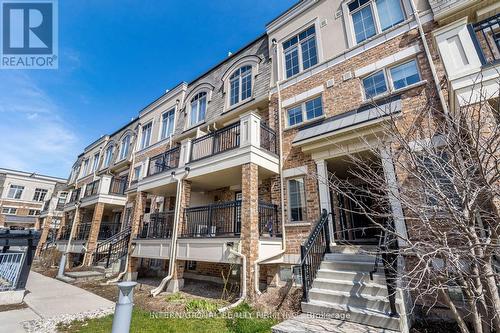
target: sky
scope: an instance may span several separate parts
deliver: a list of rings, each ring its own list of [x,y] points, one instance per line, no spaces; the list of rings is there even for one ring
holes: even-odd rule
[[[103,135],[112,133],[138,115],[139,111],[181,81],[188,82],[203,73],[235,51],[265,32],[265,24],[293,5],[298,0],[214,0],[210,1],[192,0],[59,0],[59,68],[55,70],[0,70],[0,168],[14,169],[67,178],[73,163],[86,146]]]

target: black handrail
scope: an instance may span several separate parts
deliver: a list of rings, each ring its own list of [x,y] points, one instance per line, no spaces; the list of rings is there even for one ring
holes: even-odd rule
[[[496,30],[500,24],[500,13],[472,25],[473,35],[473,39],[476,48],[483,63],[495,63],[500,61],[500,36]]]
[[[328,226],[328,212],[324,208],[317,223],[306,240],[301,246],[301,261],[299,265],[300,267],[302,278],[303,300],[307,302],[309,299],[309,291],[315,278],[325,254],[326,253],[330,253],[330,238]]]
[[[109,194],[113,194],[124,195],[128,185],[128,176],[123,176],[125,177],[114,177],[112,178],[110,183]]]
[[[258,205],[259,231],[259,236],[278,237],[282,237],[281,224],[278,218],[278,205],[260,201]]]
[[[98,192],[100,181],[100,179],[99,179],[87,184],[87,185],[85,189],[84,197],[87,197],[92,196],[97,194]]]
[[[104,241],[99,243],[95,251],[93,261],[94,265],[97,265],[100,261],[106,260],[105,267],[108,268],[110,264],[114,262],[122,257],[128,253],[128,246],[131,233],[131,227],[129,226],[120,232],[116,234]]]
[[[180,154],[180,146],[177,146],[151,158],[149,164],[148,172],[147,176],[151,176],[160,173],[173,169],[177,168],[179,166]]]
[[[260,124],[260,147],[272,153],[277,154],[278,154],[277,140],[276,136],[276,132],[268,126],[262,122]]]

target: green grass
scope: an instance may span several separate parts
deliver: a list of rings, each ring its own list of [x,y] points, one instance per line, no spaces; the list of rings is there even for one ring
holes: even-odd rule
[[[154,316],[149,312],[138,309],[134,309],[130,332],[136,333],[163,332],[176,333],[181,332],[210,333],[214,332],[223,333],[264,333],[271,332],[271,327],[278,322],[274,321],[276,320],[256,318],[256,313],[249,305],[244,303],[237,308],[232,310],[229,316],[198,319],[190,318],[166,318]],[[58,327],[60,332],[100,333],[107,333],[111,331],[112,323],[112,315],[101,318],[82,321],[75,321],[70,324]],[[199,303],[195,306],[197,311],[207,311],[204,307],[208,305]]]

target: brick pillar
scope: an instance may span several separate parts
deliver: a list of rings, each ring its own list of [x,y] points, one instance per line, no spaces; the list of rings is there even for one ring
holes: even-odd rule
[[[38,217],[36,217],[35,220],[34,229],[38,231],[40,230],[42,225],[43,221],[41,222],[42,219]]]
[[[97,203],[94,208],[93,216],[90,230],[88,238],[86,245],[87,250],[85,254],[84,261],[84,265],[90,266],[92,263],[94,252],[97,246],[99,232],[102,220],[104,209],[104,203]]]
[[[43,247],[45,244],[47,240],[48,234],[50,230],[50,226],[52,222],[52,218],[51,216],[47,216],[47,217],[43,219],[42,230],[39,242],[36,251],[35,256],[39,256]]]
[[[258,257],[259,240],[258,219],[258,165],[251,163],[242,165],[242,197],[241,220],[241,242],[242,246],[241,251],[246,257],[247,264],[246,271],[247,292],[249,297],[252,298],[255,292],[254,262]]]
[[[190,206],[191,192],[191,182],[186,180],[181,181],[181,186],[183,186],[182,194],[180,199],[181,201],[180,206],[180,210],[178,226],[178,235],[180,236],[183,232],[185,229],[184,221],[185,215],[185,209],[189,207]]]
[[[4,227],[5,225],[5,217],[0,211],[0,227]],[[0,207],[1,209],[1,205]]]
[[[147,194],[144,192],[138,192],[135,198],[132,215],[131,226],[131,236],[130,241],[135,238],[141,231],[141,222],[144,212],[144,207],[146,206]],[[129,252],[128,257],[129,263],[128,263],[126,279],[129,280],[136,280],[139,266],[139,259],[131,256]]]
[[[57,240],[61,237],[61,233],[64,226],[66,226],[68,217],[66,212],[63,212],[60,222],[58,230],[57,229],[56,240]]]
[[[176,260],[173,274],[172,278],[169,282],[167,288],[167,292],[171,292],[173,293],[177,292],[181,289],[182,289],[184,285],[184,281],[183,276],[185,265],[185,261],[183,260]]]

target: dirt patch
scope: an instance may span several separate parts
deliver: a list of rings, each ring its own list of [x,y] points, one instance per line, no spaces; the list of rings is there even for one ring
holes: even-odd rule
[[[301,313],[300,305],[302,296],[302,288],[292,286],[291,282],[282,287],[269,288],[263,294],[251,301],[251,305],[260,312],[277,314],[282,318],[288,318]]]
[[[24,309],[24,308],[28,308],[27,303],[26,305],[23,301],[22,303],[16,304],[4,305],[0,305],[0,312],[15,310]]]

